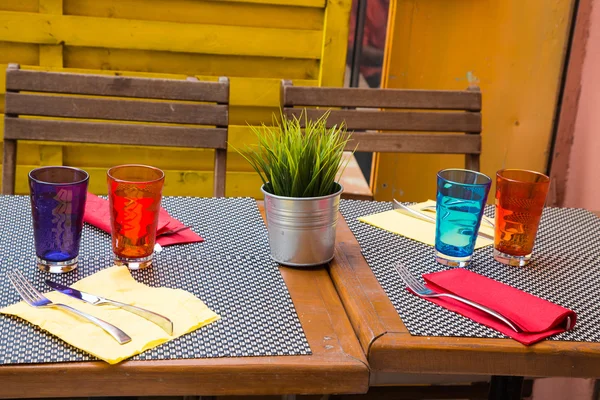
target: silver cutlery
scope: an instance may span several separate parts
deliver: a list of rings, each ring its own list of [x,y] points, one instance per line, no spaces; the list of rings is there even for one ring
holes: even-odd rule
[[[48,280],[45,280],[46,284],[56,291],[93,305],[98,305],[109,304],[117,307],[137,315],[157,325],[170,335],[173,335],[173,324],[170,319],[157,313],[138,307],[124,303],[108,299],[84,292],[78,290],[65,285]]]
[[[436,223],[436,219],[430,216],[418,211],[411,208],[403,204],[395,199],[393,199],[394,205],[393,203],[393,208],[396,209],[401,209],[408,212],[413,215],[426,220],[430,222]]]
[[[495,223],[491,221],[488,217],[484,216],[482,217],[482,221],[492,228],[495,228]],[[422,210],[426,210],[436,212],[436,206],[430,205],[432,206],[426,206],[420,209]]]
[[[400,262],[395,265],[396,270],[408,288],[409,288],[414,292],[421,297],[426,298],[446,297],[454,299],[485,312],[503,322],[516,332],[520,332],[520,329],[515,324],[499,313],[489,308],[477,303],[456,295],[445,293],[437,293],[431,290],[426,287],[410,273],[410,271]]]
[[[130,343],[131,339],[127,334],[117,327],[105,321],[64,304],[53,302],[44,296],[32,286],[18,270],[14,270],[7,273],[8,278],[19,294],[27,304],[33,307],[51,307],[63,309],[86,319],[101,328],[109,334],[120,344]]]
[[[393,209],[401,209],[427,221],[436,224],[436,219],[422,212],[413,209],[401,203],[395,199],[393,199]],[[482,237],[487,239],[494,240],[493,236],[483,232],[478,232],[478,236]]]
[[[186,226],[182,227],[174,229],[157,234],[157,237],[167,236],[175,234],[185,230],[191,229],[191,226]]]

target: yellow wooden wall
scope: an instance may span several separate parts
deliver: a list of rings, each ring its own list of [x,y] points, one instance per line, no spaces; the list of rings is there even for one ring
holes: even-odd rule
[[[0,0],[0,116],[3,120],[6,63],[19,63],[25,68],[177,78],[196,76],[200,79],[215,79],[219,76],[230,76],[231,95],[229,143],[238,148],[254,141],[246,123],[270,122],[272,113],[278,111],[280,79],[290,79],[301,85],[342,86],[343,80],[351,0],[9,0]],[[16,193],[27,193],[26,180],[27,172],[36,166],[64,164],[83,168],[90,173],[91,190],[96,193],[106,193],[105,170],[112,165],[132,162],[150,164],[164,169],[166,174],[165,195],[211,196],[213,151],[164,148],[46,143],[42,145],[22,142],[18,148]],[[228,156],[227,196],[261,196],[259,178],[238,154],[230,152]]]
[[[391,2],[390,19],[382,86],[392,88],[442,89],[464,89],[468,86],[467,75],[471,72],[479,81],[483,98],[483,130],[482,171],[495,179],[495,172],[502,167],[523,168],[545,172],[548,158],[555,110],[574,0],[397,0]],[[393,197],[406,201],[421,201],[435,196],[437,170],[451,167],[464,167],[463,156],[386,154],[379,155],[372,188],[377,200],[389,200]]]

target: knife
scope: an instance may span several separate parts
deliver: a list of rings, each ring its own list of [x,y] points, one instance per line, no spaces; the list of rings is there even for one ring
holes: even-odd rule
[[[393,199],[394,203],[393,208],[398,209],[399,208],[427,221],[436,224],[436,219],[419,211],[413,209],[401,203],[395,199]],[[478,232],[478,236],[482,237],[487,239],[494,240],[494,237],[486,233],[482,232]]]
[[[173,324],[171,320],[161,315],[148,310],[127,304],[83,292],[65,285],[48,280],[45,280],[46,284],[56,291],[91,304],[96,305],[109,304],[130,312],[148,320],[154,323],[160,327],[171,336],[173,333]]]

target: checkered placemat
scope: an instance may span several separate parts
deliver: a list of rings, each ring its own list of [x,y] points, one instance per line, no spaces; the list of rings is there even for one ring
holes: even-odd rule
[[[531,263],[525,267],[510,267],[495,261],[492,254],[493,245],[475,251],[470,267],[472,271],[502,282],[573,310],[579,315],[575,329],[553,337],[549,340],[600,342],[600,305],[597,294],[600,283],[600,218],[583,209],[547,208],[544,212],[538,233]],[[361,247],[364,256],[375,276],[395,307],[411,335],[501,338],[502,334],[411,294],[406,290],[393,266],[396,261],[401,261],[416,275],[440,271],[446,268],[435,261],[433,247],[358,221],[359,217],[392,209],[391,203],[345,200],[340,202],[340,210]],[[493,218],[493,206],[487,206],[485,214]]]
[[[254,200],[246,198],[194,198],[171,197],[163,199],[163,208],[203,237],[206,242],[164,247],[161,253],[156,254],[153,268],[131,272],[135,279],[150,286],[160,286],[184,289],[196,295],[223,318],[219,321],[136,356],[131,359],[142,360],[253,356],[308,355],[311,351],[288,291],[276,263],[271,260],[266,229]],[[21,300],[4,274],[9,269],[17,268],[41,291],[49,291],[43,281],[49,276],[36,268],[31,223],[29,198],[24,196],[0,196],[0,308]],[[34,326],[15,317],[0,315],[0,364],[63,362],[89,360],[93,358]],[[66,284],[70,284],[101,269],[112,265],[111,235],[85,224],[78,269],[63,275],[52,275],[53,280]]]

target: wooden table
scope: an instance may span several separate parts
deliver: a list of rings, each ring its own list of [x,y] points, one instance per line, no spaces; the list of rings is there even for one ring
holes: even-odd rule
[[[357,241],[342,217],[338,220],[336,257],[330,266],[330,274],[360,341],[371,368],[370,385],[375,386],[391,385],[410,382],[406,374],[456,374],[506,376],[518,378],[492,379],[492,388],[518,390],[522,376],[541,377],[600,377],[600,343],[546,341],[527,347],[511,339],[490,339],[480,338],[411,336],[362,255]],[[498,398],[509,398],[506,391],[504,396]]]
[[[87,362],[0,366],[0,398],[42,397],[135,396],[187,395],[236,395],[362,393],[368,390],[369,372],[364,354],[325,267],[310,269],[297,269],[281,267],[281,272],[292,298],[312,351],[310,356],[251,357],[150,361],[128,361],[112,366],[102,362]]]

